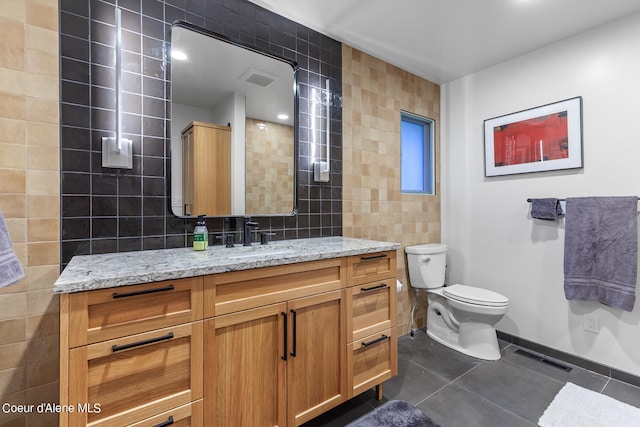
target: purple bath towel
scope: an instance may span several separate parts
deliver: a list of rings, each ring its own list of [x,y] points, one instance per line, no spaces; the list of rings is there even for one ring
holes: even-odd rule
[[[24,277],[24,271],[13,250],[12,244],[4,218],[0,209],[0,288],[16,283]]]
[[[565,295],[568,300],[596,300],[603,304],[632,312],[634,306],[638,256],[637,211],[638,197],[600,197],[568,198],[566,204],[564,260],[564,285]]]

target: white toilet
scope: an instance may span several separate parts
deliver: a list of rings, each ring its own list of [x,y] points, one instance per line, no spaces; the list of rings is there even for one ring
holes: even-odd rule
[[[509,301],[505,296],[495,292],[475,287],[458,284],[445,287],[446,254],[447,246],[443,244],[423,244],[406,248],[411,286],[417,289],[426,289],[428,294],[427,323],[427,334],[436,341],[451,348],[473,357],[488,360],[497,360],[501,357],[496,334],[495,325],[507,312]]]

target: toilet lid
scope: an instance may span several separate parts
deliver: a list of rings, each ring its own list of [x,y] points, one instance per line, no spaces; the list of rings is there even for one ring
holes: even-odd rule
[[[500,294],[489,290],[465,285],[456,284],[443,288],[444,295],[448,297],[462,302],[479,305],[488,306],[504,306],[509,304],[509,299]]]

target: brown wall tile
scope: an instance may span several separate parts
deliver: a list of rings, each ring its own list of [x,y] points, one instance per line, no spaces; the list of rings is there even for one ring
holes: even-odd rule
[[[3,370],[10,369],[26,365],[26,351],[27,345],[26,341],[22,341],[15,343],[0,345],[0,371]]]
[[[3,310],[0,310],[0,320],[4,320],[22,317],[26,316],[27,312],[27,296],[25,292],[20,293],[0,295],[0,306]]]
[[[26,196],[22,194],[0,194],[0,208],[5,219],[8,218],[22,218],[26,217]]]
[[[20,318],[4,320],[0,320],[0,345],[10,343],[26,340],[26,317],[20,317]]]
[[[16,255],[25,269],[26,277],[16,284],[0,289],[0,402],[24,403],[27,395],[39,401],[57,402],[59,314],[59,297],[53,294],[51,288],[59,273],[59,223],[60,207],[58,160],[59,156],[58,5],[58,0],[3,0],[0,10],[0,24],[3,34],[0,44],[0,209],[5,217]],[[57,415],[43,417],[39,414],[0,414],[0,426],[18,426],[57,425]]]
[[[27,266],[39,266],[59,264],[60,260],[59,249],[59,242],[37,242],[28,244],[28,261]]]
[[[27,131],[26,133],[27,126],[25,120],[19,120],[1,117],[0,118],[0,143],[19,144],[25,144],[27,139],[26,138]]]
[[[343,234],[347,236],[399,242],[403,247],[398,251],[398,277],[405,285],[398,299],[398,320],[401,334],[409,331],[409,315],[416,293],[409,287],[404,251],[404,247],[421,243],[438,242],[440,238],[440,214],[439,176],[436,175],[436,196],[400,194],[400,114],[402,110],[436,120],[436,156],[439,152],[439,86],[343,44]],[[418,304],[416,327],[423,323],[425,305]],[[440,169],[437,163],[436,174]]]

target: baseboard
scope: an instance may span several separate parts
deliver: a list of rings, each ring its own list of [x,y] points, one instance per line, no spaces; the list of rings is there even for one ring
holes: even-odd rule
[[[600,374],[632,385],[640,387],[640,377],[626,372],[573,355],[530,341],[501,331],[497,331],[498,338],[503,340],[544,355]]]

